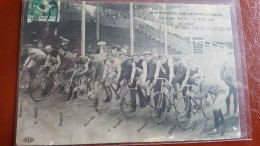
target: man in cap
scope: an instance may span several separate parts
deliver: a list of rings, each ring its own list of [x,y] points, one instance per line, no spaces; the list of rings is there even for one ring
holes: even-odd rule
[[[67,51],[69,48],[69,40],[63,37],[59,37],[61,38],[61,46],[62,44]]]
[[[69,40],[65,38],[62,38],[62,45],[67,46],[69,44]]]
[[[200,90],[197,92],[192,92],[188,90],[187,93],[187,95],[193,97],[194,99],[198,99],[202,100],[203,98],[207,98],[207,95],[210,94],[215,96],[215,101],[213,105],[209,105],[209,106],[213,107],[214,126],[213,133],[223,132],[222,133],[222,135],[225,129],[225,120],[223,116],[222,111],[223,101],[225,100],[226,92],[224,88],[222,86],[220,82],[207,79],[208,78],[204,78],[199,74],[194,74],[192,78],[194,82],[195,85],[199,87]],[[222,131],[219,130],[220,126],[222,126]],[[190,116],[190,111],[187,116],[191,117]]]

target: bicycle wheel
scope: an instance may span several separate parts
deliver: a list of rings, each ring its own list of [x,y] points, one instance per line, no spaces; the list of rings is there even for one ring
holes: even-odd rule
[[[179,126],[184,130],[185,130],[189,129],[192,124],[191,110],[189,110],[191,107],[192,106],[189,101],[190,99],[186,97],[184,97],[180,99],[179,100],[176,105],[176,119]]]
[[[73,96],[72,97],[73,88],[72,83],[69,81],[65,81],[58,83],[53,89],[51,93],[52,99],[53,99],[53,103],[56,107],[60,108],[66,105],[71,101]]]
[[[105,113],[109,108],[111,104],[112,99],[112,95],[111,90],[110,88],[105,86],[106,87],[102,87],[98,92],[96,95],[94,105],[96,111],[101,114]]]
[[[164,120],[166,116],[167,112],[167,107],[168,103],[166,102],[168,102],[165,95],[161,92],[157,92],[152,95],[154,96],[151,96],[150,105],[150,113],[151,117],[153,120],[154,121],[158,124],[162,123]]]
[[[126,118],[129,118],[135,116],[138,112],[140,108],[140,100],[138,95],[135,89],[130,89],[128,88],[127,90],[123,90],[122,88],[122,90],[126,92],[124,93],[122,93],[121,98],[122,99],[120,103],[120,107],[121,111]]]
[[[202,100],[202,112],[205,118],[209,120],[213,118],[213,114],[212,114],[214,102],[215,102],[215,98],[214,95],[209,94],[204,98]]]
[[[183,96],[181,97],[176,98],[178,97],[174,98],[173,99],[173,103],[175,110],[176,114],[179,114],[183,112],[187,112],[188,108],[189,108],[189,104],[187,98],[188,97]]]
[[[41,77],[37,77],[32,83],[29,90],[30,94],[30,96],[35,102],[39,102],[45,100],[48,96],[53,86],[53,84],[51,80],[46,77],[40,76]]]

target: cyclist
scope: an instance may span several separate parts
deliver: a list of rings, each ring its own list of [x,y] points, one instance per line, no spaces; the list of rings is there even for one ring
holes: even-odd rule
[[[186,73],[185,80],[183,82],[184,86],[186,84],[190,85],[194,84],[192,78],[193,75],[195,74],[199,74],[203,77],[204,77],[204,73],[203,73],[202,69],[199,68],[196,64],[194,60],[190,60],[189,62],[188,60],[188,69]]]
[[[147,105],[149,102],[150,104],[150,93],[151,95],[150,91],[151,93],[150,89],[150,85],[153,81],[154,80],[154,76],[156,69],[156,59],[153,57],[151,52],[150,51],[146,51],[145,53],[144,51],[145,60],[147,63],[147,73],[144,73],[144,78],[146,78],[146,81],[143,86],[147,87],[146,88],[147,93],[146,98]]]
[[[188,68],[186,72],[185,78],[180,89],[180,91],[183,91],[183,95],[186,95],[186,91],[189,90],[189,91],[193,90],[192,87],[192,86],[187,87],[186,85],[194,85],[194,83],[192,79],[192,78],[194,74],[198,74],[201,75],[202,78],[204,78],[204,74],[200,68],[196,65],[194,60],[189,60],[188,63]],[[198,100],[197,104],[198,102],[201,106],[202,104],[202,100]],[[194,108],[197,110],[200,110],[196,108],[198,107],[196,107]],[[189,110],[191,110],[190,108]]]
[[[133,56],[132,71],[131,75],[131,79],[135,79],[134,78],[138,77],[140,78],[139,82],[142,84],[144,84],[146,80],[146,77],[145,79],[144,74],[147,74],[147,62],[139,57],[140,56],[134,55]]]
[[[75,58],[73,54],[71,52],[67,51],[66,47],[62,45],[59,45],[58,48],[58,54],[60,55],[61,61],[60,65],[57,65],[57,70],[63,75],[63,79],[67,79],[71,76],[68,75],[65,75],[65,71],[66,71],[74,67],[75,63]]]
[[[183,89],[184,85],[183,83],[185,82],[183,82],[185,79],[187,70],[188,70],[187,68],[182,62],[180,58],[181,57],[175,56],[172,57],[174,63],[174,67],[173,68],[174,72],[174,76],[171,81],[171,78],[169,82],[172,83],[172,84],[176,92],[177,90],[178,85],[182,86],[181,87],[180,89]],[[182,94],[185,96],[186,95],[185,90],[182,90]]]
[[[98,89],[100,86],[100,80],[102,80],[105,67],[104,61],[100,58],[96,52],[92,50],[89,50],[85,53],[87,53],[87,57],[89,58],[92,63],[90,64],[92,64],[90,68],[94,73],[94,79],[95,81],[94,88]],[[92,94],[90,90],[88,93],[88,95]],[[91,90],[95,92],[97,90]],[[94,93],[93,93],[94,95],[96,94]]]
[[[219,126],[220,127],[222,125],[225,130],[225,120],[222,113],[222,109],[223,101],[225,100],[225,96],[226,92],[222,86],[221,85],[221,84],[215,81],[208,80],[207,78],[203,78],[200,74],[194,74],[192,78],[194,82],[195,85],[199,87],[200,91],[198,92],[193,92],[187,91],[187,95],[192,97],[196,99],[201,99],[206,98],[208,93],[213,95],[217,98],[216,99],[213,106],[214,125],[213,133],[217,133],[220,132]],[[190,113],[187,115],[190,116]]]
[[[145,60],[141,59],[140,58],[139,56],[135,55],[134,54],[133,59],[132,67],[131,78],[130,83],[134,85],[132,86],[136,86],[136,84],[138,85],[137,88],[137,92],[140,98],[141,102],[141,107],[145,107],[146,105],[145,106],[144,96],[142,92],[142,90],[140,85],[144,85],[146,80],[146,77],[145,79],[144,74],[147,74],[147,62]],[[140,78],[137,80],[132,80],[135,78]]]
[[[92,69],[91,71],[92,64],[91,60],[87,57],[85,56],[81,56],[77,58],[76,59],[76,65],[75,65],[77,69],[76,68],[75,75],[75,79],[76,83],[79,83],[79,78],[83,76],[87,78],[86,81],[89,79],[92,79],[94,75],[94,71]],[[84,92],[83,88],[79,87],[81,92],[83,93]],[[88,86],[89,88],[90,86],[90,82],[85,82]]]
[[[48,80],[46,83],[46,87],[50,87],[48,88],[44,88],[47,90],[42,90],[44,91],[40,94],[43,96],[46,96],[44,95],[48,94],[48,90],[46,89],[52,89],[52,88],[54,85],[55,76],[55,72],[51,71],[50,70],[52,67],[54,71],[55,69],[57,64],[59,65],[61,63],[60,56],[58,53],[58,50],[54,49],[53,49],[51,45],[46,45],[45,50],[47,57],[45,63],[40,69],[40,73],[44,75],[48,74],[52,79],[53,80]],[[51,66],[51,67],[49,66],[50,64]]]
[[[121,75],[121,61],[119,59],[115,58],[115,54],[111,53],[108,53],[107,59],[103,75],[103,80],[107,78],[111,79],[112,83],[116,83],[117,84]],[[108,98],[107,98],[104,100],[108,102],[111,100]]]
[[[129,59],[127,55],[123,52],[122,52],[118,55],[120,56],[121,64],[121,74],[119,80],[119,84],[120,82],[118,89],[120,86],[122,85],[120,85],[123,80],[126,80],[124,81],[129,82],[131,77],[132,71],[132,59]],[[131,105],[131,111],[136,111],[136,102],[134,101]],[[132,88],[136,85],[134,84],[133,84],[128,87]],[[133,92],[130,91],[131,97],[133,97]]]
[[[118,81],[119,83],[124,80],[129,81],[131,77],[132,69],[132,62],[125,53],[121,52],[122,53],[118,54],[120,58],[121,62],[121,73],[120,77]]]
[[[159,77],[160,78],[165,78],[170,81],[172,80],[174,76],[173,69],[173,60],[169,58],[170,59],[165,58],[167,57],[163,55],[159,55],[158,58],[158,60],[156,66],[156,71],[154,76],[155,80]]]
[[[37,55],[35,51],[31,50],[28,54],[29,56],[29,60],[31,61],[25,62],[25,64],[23,66],[23,71],[28,71],[29,73],[30,81],[29,86],[34,79],[35,79],[38,72],[41,66],[44,65],[46,59],[46,55]]]
[[[57,63],[57,66],[59,66],[61,62],[61,59],[59,53],[58,55],[58,50],[54,49],[53,49],[51,45],[48,45],[45,47],[47,58],[45,62],[45,66],[50,64],[50,63],[54,65],[55,64]]]
[[[76,71],[77,73],[75,74],[82,76],[80,75],[85,75],[87,77],[91,76],[92,73],[93,75],[93,71],[90,70],[91,66],[92,66],[92,62],[91,61],[88,57],[84,56],[78,56],[80,57],[76,58],[76,63],[77,67],[76,65],[77,71]]]
[[[115,54],[111,53],[108,54],[108,59],[106,63],[103,75],[103,79],[107,78],[107,77],[114,80],[111,80],[115,83],[118,83],[119,79],[121,75],[121,61],[119,59],[115,58]]]
[[[24,67],[29,64],[30,64],[31,60],[31,58],[29,54],[27,53],[31,52],[35,52],[36,55],[41,55],[45,56],[46,54],[40,50],[38,49],[33,48],[33,45],[32,44],[28,44],[24,47],[26,48],[25,53],[26,54],[28,54],[26,56],[28,57],[26,58],[24,63],[23,66]]]
[[[174,76],[173,69],[173,62],[171,58],[167,59],[166,56],[162,55],[158,55],[158,60],[156,66],[156,71],[154,75],[155,80],[154,84],[155,82],[155,91],[160,91],[161,89],[161,83],[162,83],[161,81],[157,81],[157,78],[166,78],[169,82],[169,80],[171,81]],[[170,97],[170,103],[172,103],[172,99]],[[167,110],[170,111],[170,109]]]

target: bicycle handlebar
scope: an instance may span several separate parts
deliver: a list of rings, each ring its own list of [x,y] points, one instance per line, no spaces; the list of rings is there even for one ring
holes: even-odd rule
[[[167,81],[164,83],[168,83],[169,82],[168,79],[164,78],[158,78],[154,79],[154,81],[150,84],[153,85],[154,85],[157,80],[162,80]]]
[[[65,71],[65,73],[72,72],[78,69],[76,68],[72,68],[72,69]]]

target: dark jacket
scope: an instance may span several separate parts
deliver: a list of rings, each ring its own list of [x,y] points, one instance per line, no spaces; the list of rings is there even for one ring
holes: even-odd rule
[[[121,64],[121,70],[122,68],[120,79],[119,77],[119,82],[123,80],[124,79],[129,80],[131,78],[132,68],[132,64],[131,60],[127,59],[126,61]]]
[[[172,81],[172,84],[179,83],[181,85],[185,78],[187,70],[187,67],[182,63],[178,64],[180,65],[175,65],[174,68],[174,75],[175,75]]]

